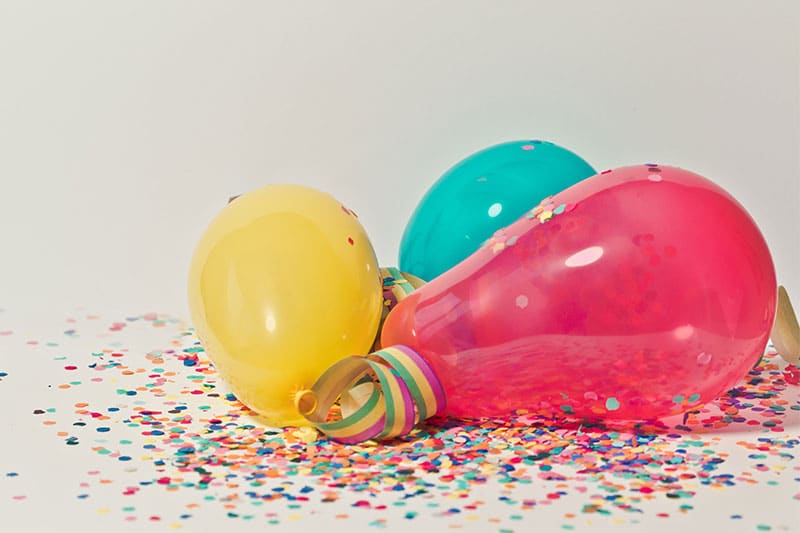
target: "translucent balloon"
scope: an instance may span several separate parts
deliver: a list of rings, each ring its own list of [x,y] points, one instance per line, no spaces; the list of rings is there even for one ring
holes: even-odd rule
[[[505,415],[520,409],[585,418],[650,419],[685,412],[719,396],[742,379],[762,355],[776,311],[776,279],[770,252],[759,230],[744,208],[722,189],[699,175],[673,167],[649,165],[622,168],[591,177],[548,199],[507,228],[498,231],[475,254],[400,301],[386,319],[382,335],[382,346],[405,345],[429,363],[445,391],[448,414],[467,417]]]
[[[189,301],[193,323],[201,340],[219,371],[242,402],[265,417],[270,424],[279,426],[308,424],[295,407],[296,393],[311,386],[329,366],[345,356],[369,350],[377,331],[383,301],[380,275],[372,246],[354,213],[327,194],[306,187],[290,185],[271,185],[239,197],[222,210],[205,231],[192,258],[189,279]]]
[[[411,216],[402,238],[399,257],[400,269],[426,280],[432,279],[467,257],[497,230],[510,224],[545,197],[556,193],[595,173],[591,166],[573,152],[546,141],[511,141],[489,147],[466,158],[447,171],[428,191]]]

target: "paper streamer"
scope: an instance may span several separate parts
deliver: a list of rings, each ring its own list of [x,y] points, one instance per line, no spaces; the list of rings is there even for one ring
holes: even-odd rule
[[[401,301],[415,290],[422,286],[426,283],[419,278],[410,274],[402,272],[398,269],[394,267],[379,268],[380,276],[382,281],[383,299],[384,297],[382,312],[376,337],[371,348],[372,353],[382,349],[380,338],[383,324],[391,310]]]
[[[329,368],[310,389],[298,392],[295,398],[297,408],[309,422],[332,439],[347,444],[353,444],[372,439],[381,440],[394,438],[409,433],[416,423],[443,411],[446,403],[443,389],[437,377],[427,363],[411,349],[405,346],[393,346],[365,356],[352,356],[338,362]],[[342,418],[330,421],[329,416],[336,402],[356,388],[360,389],[361,400],[355,409],[342,410]],[[372,384],[369,394],[364,394],[366,384]]]

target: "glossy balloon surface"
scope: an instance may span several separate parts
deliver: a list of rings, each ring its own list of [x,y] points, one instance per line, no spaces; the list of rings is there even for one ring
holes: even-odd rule
[[[399,260],[400,269],[426,280],[432,279],[467,257],[498,229],[507,226],[545,197],[556,193],[595,173],[591,166],[573,152],[546,141],[511,141],[490,147],[466,158],[447,171],[429,190],[419,204],[408,222],[401,241]]]
[[[192,260],[189,278],[189,301],[193,323],[201,340],[215,365],[241,401],[264,416],[270,424],[278,426],[308,424],[294,407],[294,394],[311,386],[330,365],[343,357],[368,350],[375,336],[382,309],[381,280],[373,248],[355,214],[327,194],[306,187],[291,185],[271,185],[241,196],[224,208],[208,227],[198,244]]]
[[[718,396],[742,379],[762,355],[776,310],[776,280],[770,253],[760,232],[743,207],[718,186],[696,174],[673,167],[647,165],[621,168],[594,176],[558,194],[495,235],[475,254],[401,301],[387,318],[382,335],[382,345],[408,345],[429,361],[445,388],[449,413],[458,416],[488,416],[509,414],[518,409],[588,418],[649,419],[684,412]]]

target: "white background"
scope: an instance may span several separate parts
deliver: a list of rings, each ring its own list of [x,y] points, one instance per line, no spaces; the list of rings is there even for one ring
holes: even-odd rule
[[[598,169],[649,162],[677,165],[705,175],[729,190],[751,212],[770,244],[780,279],[798,302],[800,287],[800,2],[789,0],[505,2],[448,1],[384,2],[36,1],[0,0],[0,301],[5,329],[14,330],[0,345],[0,361],[11,376],[3,389],[6,425],[21,434],[0,456],[18,462],[2,470],[20,469],[19,484],[4,479],[5,525],[36,525],[56,530],[73,511],[78,530],[107,530],[109,522],[94,516],[97,505],[109,505],[119,514],[118,490],[93,490],[99,499],[76,508],[75,481],[95,462],[84,447],[67,449],[31,420],[30,407],[51,400],[40,391],[44,377],[64,370],[25,342],[64,330],[62,310],[82,306],[114,318],[155,310],[186,317],[186,274],[193,247],[205,226],[231,195],[277,182],[304,183],[329,192],[359,213],[383,265],[395,265],[400,237],[409,216],[426,189],[454,163],[478,149],[507,140],[541,137],[573,150]],[[730,512],[745,512],[747,522],[724,521],[727,530],[753,531],[760,522],[796,527],[788,501],[795,486],[785,480],[780,486],[738,486],[736,491],[698,494],[696,514],[674,517],[661,527],[714,529]],[[63,340],[72,353],[85,355],[96,349],[97,337]],[[732,433],[720,445],[736,449],[730,468],[748,464]],[[537,513],[528,524],[558,524],[561,515]],[[146,338],[130,334],[134,355],[151,349]],[[8,507],[8,493],[30,491],[31,499]],[[106,406],[107,389],[78,389]],[[173,505],[173,499],[136,503],[144,510]],[[231,527],[229,521],[197,522],[196,529]],[[642,526],[653,531],[660,520],[648,514]],[[789,435],[798,435],[795,418],[786,424]]]
[[[648,162],[672,164],[702,173],[728,189],[753,215],[770,243],[780,279],[795,297],[800,293],[800,165],[799,12],[797,1],[641,2],[337,2],[37,2],[0,0],[0,306],[38,308],[84,304],[94,307],[185,312],[185,277],[193,246],[204,227],[230,195],[275,182],[304,183],[328,191],[359,213],[383,265],[395,264],[400,237],[408,217],[425,190],[451,165],[480,148],[506,140],[543,137],[573,150],[599,169]]]

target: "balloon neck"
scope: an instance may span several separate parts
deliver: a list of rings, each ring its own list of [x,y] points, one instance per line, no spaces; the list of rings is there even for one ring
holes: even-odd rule
[[[305,416],[311,415],[316,409],[318,405],[318,400],[316,395],[313,390],[305,389],[295,393],[294,399],[294,403],[299,413]]]
[[[446,401],[443,387],[433,370],[422,356],[407,346],[396,345],[372,353],[366,356],[351,356],[339,361],[330,367],[309,390],[298,391],[295,396],[295,405],[299,413],[318,429],[334,440],[348,444],[353,444],[373,439],[378,440],[390,439],[410,433],[417,423],[444,412]]]
[[[796,365],[800,364],[800,326],[794,310],[785,287],[779,285],[778,292],[776,314],[770,336],[778,352],[786,362]]]

